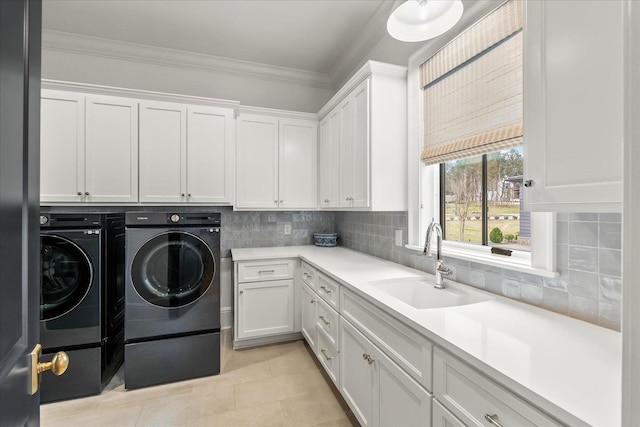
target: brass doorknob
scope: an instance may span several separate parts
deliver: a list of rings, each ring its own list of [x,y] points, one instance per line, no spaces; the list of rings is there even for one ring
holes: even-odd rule
[[[41,344],[37,344],[29,355],[30,357],[31,386],[30,393],[32,395],[36,394],[39,389],[41,374],[49,369],[54,374],[58,376],[66,372],[69,365],[69,358],[66,352],[62,351],[56,353],[50,362],[39,362],[42,350]]]
[[[60,351],[55,354],[53,358],[50,362],[38,362],[37,366],[37,370],[38,374],[50,370],[54,374],[58,376],[66,372],[69,364],[69,358],[66,352]]]

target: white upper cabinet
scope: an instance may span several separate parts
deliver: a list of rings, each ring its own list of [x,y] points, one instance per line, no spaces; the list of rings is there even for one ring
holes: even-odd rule
[[[238,135],[236,149],[237,164],[236,169],[236,207],[243,208],[278,208],[278,119],[273,117],[246,115],[242,114],[238,120]]]
[[[245,114],[241,114],[238,121],[236,180],[236,207],[240,209],[317,209],[317,122],[313,120],[302,120]]]
[[[324,208],[335,208],[340,206],[341,195],[340,182],[340,147],[339,143],[340,121],[340,114],[339,107],[335,107],[320,123],[320,156],[319,160],[320,172],[320,206]]]
[[[96,202],[114,202],[129,203],[138,202],[138,100],[123,98],[101,97],[87,96],[86,103],[86,121],[85,180],[87,201]]]
[[[91,202],[106,203],[129,203],[138,201],[138,101],[126,98],[87,95],[79,93],[43,89],[41,103],[41,203]]]
[[[362,208],[370,206],[369,182],[370,178],[369,169],[370,161],[369,145],[370,137],[370,79],[367,79],[358,85],[354,91],[350,94],[351,106],[351,137],[350,144],[351,160],[350,165],[352,177],[349,187],[342,186],[343,195],[349,197],[350,207]]]
[[[233,187],[233,142],[235,133],[233,113],[232,109],[219,107],[195,106],[162,102],[142,102],[140,109],[140,201],[151,203],[188,203],[231,204]]]
[[[622,198],[623,86],[623,63],[625,39],[624,2],[608,1],[588,1],[577,4],[573,1],[560,0],[556,1],[527,1],[525,17],[525,176],[524,202],[529,211],[620,211]],[[592,24],[597,22],[597,31]]]
[[[52,202],[82,202],[84,198],[84,152],[85,148],[84,115],[85,96],[81,94],[42,90],[41,105],[41,203]]]
[[[186,192],[186,167],[187,109],[185,105],[161,102],[142,102],[140,106],[140,201],[154,203],[178,203],[187,201]]]
[[[279,136],[279,207],[286,209],[317,209],[317,122],[287,119],[280,119]]]
[[[405,67],[370,61],[357,72],[319,112],[321,119],[320,152],[320,207],[331,208],[382,211],[406,210],[407,102],[407,71]],[[333,172],[337,167],[340,172],[337,178]],[[339,193],[339,202],[334,201]],[[337,185],[339,192],[333,190]],[[337,122],[334,129],[333,121]]]
[[[206,203],[231,204],[233,200],[233,168],[235,133],[233,110],[226,108],[195,106],[188,106],[187,111],[187,197],[189,202]]]

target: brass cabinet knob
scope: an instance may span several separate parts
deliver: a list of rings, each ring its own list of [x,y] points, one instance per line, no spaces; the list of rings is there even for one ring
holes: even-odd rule
[[[39,374],[48,370],[49,370],[54,374],[58,376],[65,373],[69,365],[69,358],[66,352],[60,351],[55,354],[53,358],[50,362],[38,362],[37,367],[37,371]]]

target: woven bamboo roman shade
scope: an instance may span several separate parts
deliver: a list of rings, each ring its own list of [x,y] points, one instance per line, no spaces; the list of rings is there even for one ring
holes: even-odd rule
[[[424,148],[420,159],[427,164],[436,164],[455,159],[488,153],[516,146],[522,144],[523,126],[523,67],[522,0],[509,0],[456,38],[420,66],[421,84],[424,97]]]

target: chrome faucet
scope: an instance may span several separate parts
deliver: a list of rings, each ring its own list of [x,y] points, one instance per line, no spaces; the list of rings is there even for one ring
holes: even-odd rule
[[[436,257],[434,261],[435,269],[435,283],[434,288],[441,289],[445,288],[443,276],[447,276],[453,273],[450,269],[444,266],[441,254],[441,244],[443,236],[442,226],[433,219],[427,229],[423,253],[424,257],[430,255],[431,249],[430,247],[431,243],[431,237],[435,231],[436,237]]]

